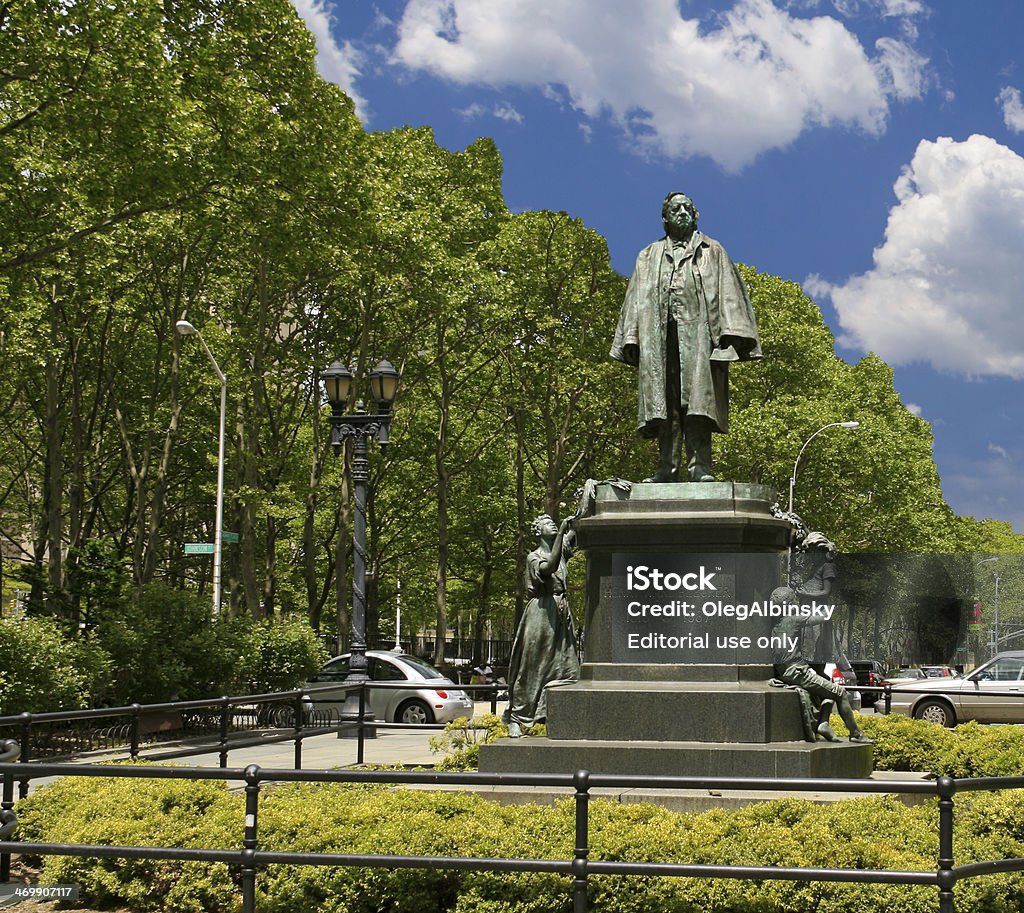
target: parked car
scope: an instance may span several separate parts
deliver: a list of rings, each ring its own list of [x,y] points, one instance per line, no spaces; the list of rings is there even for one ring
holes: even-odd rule
[[[855,688],[857,681],[854,671],[850,666],[842,666],[835,663],[826,663],[822,674],[834,682],[846,687],[848,696],[853,710],[859,712],[862,708],[862,699],[859,691]]]
[[[474,710],[473,700],[425,660],[406,654],[367,650],[368,676],[372,682],[408,682],[409,688],[368,688],[368,700],[375,719],[391,722],[429,724],[450,722],[458,717],[472,717]],[[319,712],[329,711],[336,717],[345,703],[345,691],[330,684],[344,682],[349,672],[349,653],[332,659],[304,685],[309,703]]]
[[[896,670],[883,679],[882,684],[887,685],[905,684],[926,679],[927,677],[922,668],[913,667]]]
[[[856,675],[857,683],[863,686],[881,686],[886,673],[884,664],[877,660],[870,659],[866,660],[851,660],[851,666]]]
[[[911,684],[922,681],[928,677],[922,668],[912,667],[896,670],[884,678],[881,684],[887,686],[902,684]],[[877,691],[873,696],[875,703],[874,708],[877,713],[884,713],[885,695]]]
[[[926,678],[957,678],[961,677],[959,672],[954,668],[947,666],[924,666],[922,669]]]
[[[892,692],[891,713],[898,713],[933,722],[950,728],[963,721],[974,720],[985,723],[1024,722],[1024,651],[1010,651],[999,654],[962,678],[940,677],[922,679],[894,685]],[[876,705],[876,710],[884,711],[884,701]],[[912,693],[902,690],[912,688],[925,693]]]

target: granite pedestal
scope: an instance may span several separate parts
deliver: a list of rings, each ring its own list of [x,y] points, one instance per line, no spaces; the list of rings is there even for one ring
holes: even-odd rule
[[[564,772],[583,768],[602,773],[689,776],[865,777],[871,774],[871,746],[804,741],[798,696],[793,690],[771,687],[771,617],[740,617],[754,604],[761,605],[784,577],[790,527],[770,514],[774,493],[764,486],[718,483],[636,484],[628,494],[606,484],[598,487],[594,514],[577,522],[578,544],[587,552],[585,658],[579,683],[549,689],[546,738],[505,739],[480,748],[480,770],[491,772]],[[670,575],[659,579],[680,583],[671,592],[648,585],[655,568]]]

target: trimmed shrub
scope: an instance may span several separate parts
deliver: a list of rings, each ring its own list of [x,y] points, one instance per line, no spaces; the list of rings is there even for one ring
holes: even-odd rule
[[[18,840],[137,846],[238,848],[243,809],[239,796],[228,793],[224,782],[155,779],[83,778],[66,777],[36,792],[18,804]],[[226,865],[148,860],[48,857],[44,861],[47,884],[80,884],[83,897],[99,905],[123,904],[140,913],[155,911],[198,913],[236,910],[238,888]]]
[[[1017,776],[1024,770],[1024,729],[1016,726],[982,726],[974,722],[964,723],[950,730],[936,724],[899,715],[858,717],[862,729],[874,742],[874,765],[876,770],[916,771],[959,777],[998,776]],[[844,737],[847,733],[839,717],[832,717],[833,730]]]
[[[591,804],[591,859],[756,865],[781,865],[933,871],[938,851],[936,802],[909,807],[890,797],[873,797],[820,806],[796,798],[771,801],[736,810],[681,815],[653,805],[594,800]],[[554,806],[501,806],[473,794],[435,793],[383,787],[311,784],[265,789],[259,813],[259,846],[264,849],[410,855],[570,859],[574,841],[574,809],[571,800]],[[212,782],[64,778],[19,803],[20,839],[131,845],[239,848],[242,838],[243,796]],[[439,870],[274,866],[259,872],[257,905],[261,913],[441,913],[567,913],[571,908],[571,878],[544,874],[501,874]],[[592,878],[590,894],[593,913],[686,913],[715,910],[768,913],[935,913],[938,892],[930,887],[608,876]],[[125,905],[140,912],[228,913],[237,910],[237,874],[224,865],[51,857],[46,861],[45,881],[79,883],[90,902]],[[955,848],[957,863],[1024,855],[1024,791],[958,796]],[[992,876],[957,885],[958,907],[982,913],[1001,913],[1024,906],[1024,883],[1016,876]]]

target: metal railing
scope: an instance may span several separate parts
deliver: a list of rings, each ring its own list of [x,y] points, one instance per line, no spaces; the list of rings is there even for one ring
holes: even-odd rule
[[[355,764],[364,764],[366,739],[378,729],[423,731],[443,729],[445,724],[391,723],[367,718],[370,690],[411,690],[420,683],[364,681],[350,684],[344,682],[274,693],[86,710],[28,713],[0,718],[0,739],[15,739],[19,744],[19,762],[26,764],[41,758],[66,758],[96,750],[125,748],[127,758],[163,761],[192,757],[216,750],[221,768],[228,767],[229,751],[281,742],[294,742],[294,767],[301,770],[303,739],[334,732],[355,739]],[[329,690],[333,695],[359,691],[358,713],[348,717],[334,710],[322,711],[305,699],[321,690]],[[147,740],[144,725],[147,719],[166,714],[180,715],[182,727]],[[496,713],[499,684],[458,685],[457,690],[486,695],[490,702],[490,713]],[[28,794],[28,780],[19,778],[19,798]],[[169,736],[180,743],[175,747],[165,747]]]
[[[219,862],[240,867],[242,913],[257,913],[256,884],[260,868],[275,865],[432,869],[468,871],[556,873],[570,877],[574,913],[585,913],[589,910],[588,887],[592,875],[659,876],[717,879],[816,881],[936,887],[940,913],[955,913],[955,887],[958,882],[988,874],[1024,871],[1024,859],[1004,859],[955,865],[953,846],[954,795],[959,792],[1024,788],[1024,777],[959,779],[943,776],[934,781],[635,776],[594,774],[582,769],[573,774],[499,774],[398,771],[267,769],[254,764],[242,769],[86,765],[41,763],[20,764],[0,761],[3,795],[0,840],[0,883],[9,878],[11,853],[65,856]],[[935,870],[900,870],[634,862],[593,859],[589,828],[591,790],[608,787],[712,790],[789,791],[908,794],[938,797],[938,850]],[[548,787],[572,789],[575,808],[574,848],[568,858],[491,858],[266,850],[259,847],[259,801],[262,785],[268,782],[362,783],[423,785]],[[244,815],[237,849],[119,846],[15,841],[6,838],[14,819],[13,784],[15,777],[33,779],[54,776],[221,780],[244,783]]]

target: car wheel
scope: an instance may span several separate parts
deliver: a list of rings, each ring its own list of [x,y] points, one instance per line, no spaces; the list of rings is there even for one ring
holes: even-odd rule
[[[914,714],[915,719],[928,721],[952,729],[956,724],[956,716],[951,706],[943,701],[935,699],[929,699],[921,702],[915,709]]]
[[[434,722],[434,714],[428,705],[421,700],[411,699],[400,705],[396,713],[396,720],[401,723],[418,724],[430,724]]]

